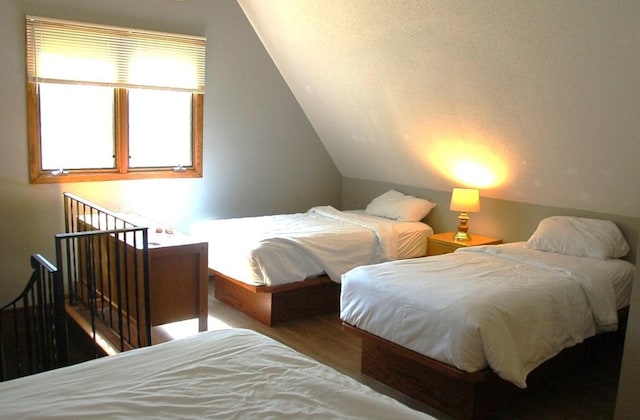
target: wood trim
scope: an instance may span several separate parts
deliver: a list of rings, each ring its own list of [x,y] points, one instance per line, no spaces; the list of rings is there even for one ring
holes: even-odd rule
[[[64,174],[53,175],[50,171],[42,171],[40,111],[37,84],[32,82],[27,82],[27,108],[29,171],[30,183],[35,184],[102,181],[134,179],[163,179],[186,178],[203,178],[203,126],[204,96],[200,94],[193,94],[192,111],[193,116],[192,127],[192,145],[193,161],[191,167],[187,167],[182,171],[175,171],[171,168],[129,168],[127,106],[127,90],[121,88],[115,89],[115,108],[114,112],[116,125],[115,154],[116,161],[115,168],[70,170]]]
[[[268,326],[272,326],[284,322],[320,314],[339,311],[340,294],[340,284],[334,282],[326,275],[298,282],[275,286],[260,286],[250,285],[212,270],[214,278],[215,298],[229,305]]]
[[[193,94],[192,109],[192,117],[193,115],[192,126],[193,130],[192,135],[193,154],[192,159],[193,171],[201,177],[203,176],[203,133],[204,95],[200,94]]]
[[[182,172],[177,172],[169,169],[165,170],[159,170],[148,170],[137,172],[131,172],[124,174],[111,171],[101,171],[78,173],[71,171],[67,174],[57,175],[53,175],[47,172],[40,172],[40,174],[36,179],[31,181],[32,184],[60,183],[105,181],[118,180],[160,179],[187,178],[201,178],[201,176],[194,171],[188,169]]]
[[[129,149],[129,142],[128,103],[128,92],[126,89],[116,88],[114,94],[114,100],[115,108],[114,112],[115,118],[115,134],[116,138],[114,142],[114,151],[115,165],[117,169],[117,173],[123,175],[129,173],[129,160],[130,156]]]
[[[40,111],[39,102],[37,94],[37,85],[34,83],[27,83],[27,104],[28,142],[29,164],[29,174],[31,183],[35,183],[39,178],[41,174],[41,153],[40,130]]]

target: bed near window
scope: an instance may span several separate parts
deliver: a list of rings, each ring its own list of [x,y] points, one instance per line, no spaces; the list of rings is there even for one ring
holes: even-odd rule
[[[0,418],[180,418],[276,418],[387,419],[431,418],[426,414],[415,411],[384,395],[271,339],[250,330],[229,329],[203,333],[187,338],[123,353],[35,375],[0,383]]]
[[[357,266],[393,260],[426,256],[427,236],[434,232],[429,226],[421,221],[433,207],[433,203],[391,190],[372,201],[364,211],[339,211],[329,206],[315,207],[304,213],[201,221],[193,224],[190,230],[191,237],[208,242],[209,267],[215,278],[215,297],[268,325],[325,312],[337,311],[339,307],[340,281],[342,274]]]
[[[498,392],[526,388],[528,375],[539,366],[563,351],[600,333],[615,331],[618,326],[618,313],[628,307],[635,266],[621,259],[630,248],[615,225],[606,221],[561,217],[545,219],[527,242],[490,246],[463,248],[452,254],[359,267],[346,273],[342,278],[341,317],[346,329],[363,337],[362,369],[364,373],[458,417],[477,417],[499,401]]]

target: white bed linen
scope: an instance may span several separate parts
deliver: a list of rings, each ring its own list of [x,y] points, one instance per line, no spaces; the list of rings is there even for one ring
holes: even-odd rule
[[[262,418],[388,419],[431,418],[427,415],[413,410],[391,398],[376,392],[362,384],[271,339],[250,330],[230,329],[198,334],[191,337],[6,382],[0,384],[0,418],[14,419],[71,418],[94,419],[115,418],[169,418],[192,419],[213,418],[231,419]]]
[[[432,358],[469,372],[477,371],[488,366],[504,379],[524,388],[530,371],[565,348],[580,342],[600,331],[609,331],[617,329],[616,294],[613,284],[620,290],[633,281],[634,265],[622,260],[602,260],[542,252],[523,248],[522,243],[460,249],[456,253],[356,268],[342,276],[341,319],[347,323]]]
[[[353,212],[341,212],[329,206],[315,207],[304,213],[201,221],[193,224],[190,230],[191,237],[208,242],[209,268],[248,284],[272,286],[296,282],[325,273],[335,282],[340,282],[342,274],[357,266],[392,260],[404,256],[401,252],[414,256],[416,252],[416,236],[409,232],[420,232],[426,244],[426,236],[433,232],[428,225],[418,222],[400,222]]]
[[[391,224],[393,228],[397,233],[398,237],[397,242],[397,259],[404,259],[421,257],[427,255],[427,238],[434,233],[432,228],[428,225],[422,222],[401,222],[380,217],[366,214],[364,210],[348,210],[344,213],[350,213],[359,214],[369,218]]]

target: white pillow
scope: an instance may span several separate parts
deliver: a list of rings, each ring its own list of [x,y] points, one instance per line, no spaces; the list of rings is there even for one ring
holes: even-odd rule
[[[567,216],[553,216],[544,219],[540,222],[536,230],[525,245],[526,248],[577,256],[603,259],[624,257],[629,251],[629,246],[618,227],[613,222],[606,220],[583,218]]]
[[[428,215],[431,210],[435,207],[435,204],[425,199],[417,198],[413,196],[407,195],[392,189],[372,200],[366,208],[365,213],[376,216],[388,218],[393,220],[411,222],[416,222],[421,220]]]

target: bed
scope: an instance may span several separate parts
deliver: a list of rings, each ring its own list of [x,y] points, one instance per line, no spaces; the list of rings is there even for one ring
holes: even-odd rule
[[[0,418],[173,418],[332,418],[348,419],[431,418],[367,387],[359,382],[256,332],[242,329],[229,329],[202,333],[186,338],[135,350],[6,382],[0,383]]]
[[[373,200],[364,210],[340,211],[330,206],[314,207],[304,213],[198,221],[190,229],[191,237],[208,242],[209,268],[215,279],[215,297],[268,325],[321,313],[338,311],[341,275],[356,266],[426,255],[427,237],[434,231],[422,221],[434,206],[431,202],[391,190]]]
[[[612,221],[555,216],[543,220],[528,242],[458,249],[455,253],[406,261],[397,261],[355,268],[342,276],[341,315],[345,329],[363,337],[362,372],[452,415],[465,418],[482,416],[501,403],[501,398],[526,387],[531,372],[563,352],[598,335],[618,330],[618,317],[628,307],[635,268],[633,264],[620,258],[630,250],[627,242]]]

